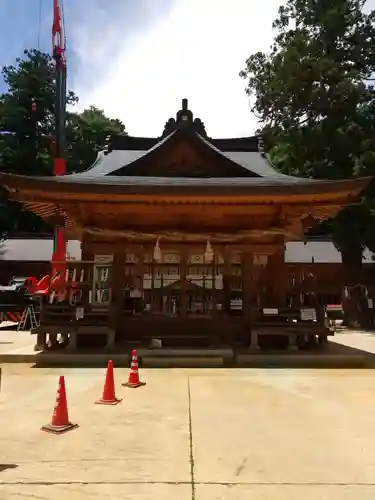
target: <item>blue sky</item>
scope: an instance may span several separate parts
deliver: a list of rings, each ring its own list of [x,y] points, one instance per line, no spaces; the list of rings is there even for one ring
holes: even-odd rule
[[[255,11],[248,0],[63,0],[68,49],[68,87],[76,92],[80,100],[78,111],[92,104],[104,110],[109,116],[122,119],[130,134],[159,136],[165,123],[180,107],[182,98],[187,97],[192,111],[205,122],[210,135],[223,136],[248,135],[253,133],[257,124],[250,112],[243,81],[237,76],[252,49],[267,49],[271,40],[271,23],[280,0],[268,0],[267,8],[260,6]],[[0,65],[12,64],[25,48],[38,47],[40,0],[0,0]],[[42,17],[40,29],[40,50],[51,52],[52,0],[42,0]],[[267,29],[260,28],[260,24],[267,24]]]
[[[257,120],[251,113],[244,82],[238,75],[249,55],[257,51],[267,51],[272,41],[273,34],[271,26],[282,0],[266,0],[259,2],[248,0],[61,0],[64,5],[68,50],[68,87],[76,92],[80,100],[77,111],[92,104],[104,110],[108,116],[122,119],[130,135],[157,136],[161,134],[165,123],[180,107],[182,98],[186,97],[195,116],[204,120],[208,134],[214,137],[229,137],[253,134],[257,127]],[[38,40],[40,0],[0,0],[0,65],[11,64],[27,48],[37,47]],[[51,52],[52,0],[42,0],[42,19],[40,33],[40,50]],[[375,0],[368,0],[366,10],[375,9]],[[0,81],[0,91],[4,89]]]
[[[59,0],[64,9],[69,58],[69,69],[70,83],[74,85],[74,76],[79,66],[85,62],[78,57],[74,47],[74,41],[79,35],[79,28],[82,26],[88,39],[87,27],[96,25],[97,29],[93,29],[91,38],[93,50],[97,50],[96,44],[100,43],[98,36],[98,31],[102,25],[107,26],[115,19],[123,19],[123,29],[117,43],[110,45],[115,54],[126,39],[126,35],[139,30],[147,30],[152,24],[155,18],[162,17],[170,8],[173,4],[173,0],[157,0],[159,4],[158,12],[149,8],[149,0]],[[53,0],[0,0],[0,65],[2,66],[14,63],[16,57],[20,56],[25,48],[37,48],[46,52],[51,52],[51,31],[53,8]],[[0,91],[4,91],[4,82],[0,80]],[[115,31],[119,24],[114,22]],[[89,53],[86,59],[90,59]]]

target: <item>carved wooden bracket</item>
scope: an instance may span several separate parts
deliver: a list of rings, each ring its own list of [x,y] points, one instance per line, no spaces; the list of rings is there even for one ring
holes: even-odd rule
[[[52,216],[48,218],[48,221],[52,226],[57,227],[65,227],[66,223],[66,215],[62,213],[57,213]]]

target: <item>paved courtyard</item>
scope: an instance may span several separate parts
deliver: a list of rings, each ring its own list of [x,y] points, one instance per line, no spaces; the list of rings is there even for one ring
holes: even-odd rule
[[[28,499],[75,500],[92,499],[235,500],[311,500],[374,500],[375,489],[375,372],[371,370],[238,369],[142,369],[141,376],[148,384],[136,390],[121,388],[119,383],[128,377],[125,369],[115,369],[118,396],[124,397],[122,403],[113,407],[93,405],[102,392],[105,371],[101,369],[40,369],[21,364],[4,365],[0,398],[0,500]],[[56,436],[41,432],[39,427],[51,420],[59,374],[65,374],[70,416],[81,427],[64,435]]]

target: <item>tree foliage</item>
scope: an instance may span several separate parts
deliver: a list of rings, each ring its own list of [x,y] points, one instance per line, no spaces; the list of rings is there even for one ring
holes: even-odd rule
[[[103,111],[91,105],[89,108],[80,113],[69,113],[67,119],[67,141],[68,145],[67,158],[67,166],[69,172],[79,172],[84,170],[90,166],[95,160],[98,152],[102,150],[107,141],[108,137],[112,135],[125,132],[125,127],[120,120],[107,118]]]
[[[16,174],[29,175],[53,175],[53,160],[51,152],[52,148],[55,122],[55,76],[54,63],[50,55],[35,50],[24,50],[24,58],[18,58],[13,66],[5,66],[2,70],[2,75],[8,90],[0,96],[0,171]],[[112,133],[124,132],[125,128],[121,121],[107,118],[101,110],[91,107],[81,113],[67,113],[66,129],[67,143],[67,169],[69,173],[82,171],[90,166],[95,159],[98,150],[104,147],[108,135]],[[14,231],[31,232],[50,231],[49,227],[39,218],[22,209],[19,204],[7,200],[3,193],[0,197],[1,208],[0,213],[0,235]],[[78,102],[78,98],[72,91],[68,91],[66,98],[67,105],[73,105]]]
[[[1,171],[28,175],[49,175],[53,172],[49,138],[53,135],[54,127],[55,99],[55,75],[53,61],[50,55],[34,50],[24,52],[25,58],[16,60],[16,65],[6,66],[2,69],[2,75],[8,91],[0,96],[0,167]],[[79,100],[72,91],[67,94],[67,104],[74,104]],[[36,107],[34,112],[32,108],[34,103]]]
[[[338,179],[375,174],[375,117],[374,88],[367,83],[375,69],[375,13],[365,14],[362,9],[366,0],[287,0],[286,4],[279,8],[278,16],[273,25],[276,35],[269,53],[255,53],[248,58],[245,69],[239,74],[247,81],[247,93],[252,99],[252,108],[260,121],[270,155],[277,168],[288,174],[315,178]],[[375,238],[373,208],[373,195],[365,197],[359,206],[348,207],[332,222],[324,225],[334,239],[342,254],[344,262],[360,265],[363,249],[365,244],[375,251]]]

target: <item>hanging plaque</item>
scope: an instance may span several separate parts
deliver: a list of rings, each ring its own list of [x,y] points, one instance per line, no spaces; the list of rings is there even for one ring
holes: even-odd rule
[[[96,263],[101,264],[111,263],[113,260],[113,255],[95,255],[94,259]]]

